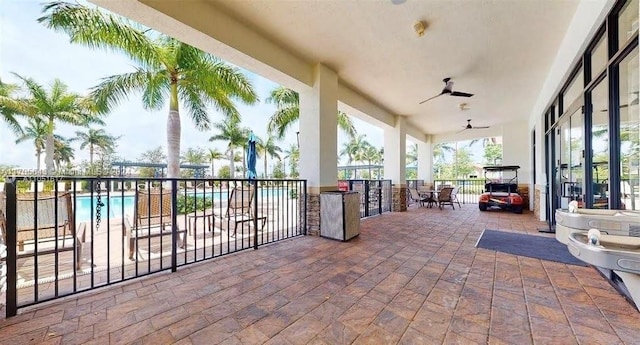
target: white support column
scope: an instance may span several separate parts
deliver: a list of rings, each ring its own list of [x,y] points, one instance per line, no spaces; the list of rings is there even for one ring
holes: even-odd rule
[[[401,116],[395,116],[395,127],[386,127],[384,130],[384,171],[385,179],[391,179],[393,184],[404,185],[406,184],[406,119]]]
[[[337,166],[338,162],[337,151],[337,116],[338,78],[336,73],[323,65],[316,65],[314,69],[314,80],[313,87],[300,91],[300,131],[299,135],[300,155],[300,178],[307,180],[307,233],[311,235],[319,235],[321,231],[320,226],[320,191],[337,190]],[[299,202],[303,202],[305,198],[300,198]]]
[[[302,179],[307,179],[309,187],[319,188],[329,186],[337,189],[337,100],[338,78],[335,72],[323,65],[316,65],[314,72],[314,87],[300,93],[300,175]]]
[[[430,136],[429,136],[426,142],[418,141],[418,172],[417,177],[425,182],[425,184],[431,184],[433,181],[432,170],[433,164],[433,148]]]
[[[401,116],[395,116],[395,127],[388,127],[384,129],[384,169],[385,179],[391,179],[393,184],[392,199],[392,212],[398,212],[406,211],[407,207],[406,196],[407,191],[406,182],[406,119]]]

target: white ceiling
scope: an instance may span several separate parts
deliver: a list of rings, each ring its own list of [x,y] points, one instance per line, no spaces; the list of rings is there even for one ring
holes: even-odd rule
[[[210,4],[260,33],[270,40],[308,61],[326,64],[337,72],[342,82],[359,91],[392,113],[409,116],[409,122],[427,134],[440,134],[459,130],[469,117],[476,126],[493,125],[527,119],[536,100],[561,41],[577,7],[578,0],[453,0],[409,0],[400,5],[393,5],[390,0],[333,0],[311,1],[274,0],[262,1],[209,0]],[[445,84],[441,80],[450,76],[455,83],[453,90],[476,94],[470,98],[443,96],[421,105],[420,101],[439,93]],[[428,25],[424,37],[417,37],[412,26],[419,20],[425,21]],[[461,111],[458,105],[464,101],[471,110]]]

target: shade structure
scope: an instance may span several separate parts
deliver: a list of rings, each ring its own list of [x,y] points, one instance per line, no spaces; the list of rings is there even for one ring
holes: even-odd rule
[[[257,140],[252,131],[249,135],[247,153],[247,161],[248,167],[247,174],[247,178],[252,179],[257,179],[256,166],[257,161],[256,142]]]

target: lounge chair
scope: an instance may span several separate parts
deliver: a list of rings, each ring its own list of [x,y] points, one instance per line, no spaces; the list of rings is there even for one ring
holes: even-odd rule
[[[16,202],[16,212],[17,216],[16,225],[16,239],[18,248],[18,257],[26,257],[35,255],[56,253],[55,245],[43,246],[47,242],[54,242],[62,240],[62,246],[57,248],[57,252],[76,250],[76,260],[75,265],[77,270],[81,270],[82,254],[82,245],[85,241],[86,224],[82,223],[81,227],[77,229],[74,222],[72,200],[71,194],[66,192],[57,195],[50,193],[38,193],[36,202],[36,194],[32,193],[18,194]],[[7,221],[6,216],[6,195],[0,192],[0,231],[6,244]],[[76,238],[73,246],[67,246],[67,237]],[[33,244],[33,250],[25,250],[25,244]],[[38,246],[36,254],[36,239]],[[56,203],[57,205],[57,220],[56,217]]]
[[[457,187],[454,187],[451,193],[451,198],[453,203],[457,203],[461,209],[461,205],[457,197],[458,191],[459,191],[459,187],[455,186]]]
[[[417,190],[413,188],[408,188],[410,193],[410,197],[412,201],[417,202],[419,202],[421,206],[424,206],[425,202],[428,202],[429,198],[425,196],[421,196]]]
[[[123,235],[127,237],[129,241],[129,259],[133,260],[134,249],[138,250],[138,239],[149,238],[171,235],[172,231],[171,201],[172,194],[170,190],[157,191],[137,190],[135,198],[133,222],[129,217],[125,217],[126,224]],[[178,247],[183,248],[186,243],[186,230],[182,230],[178,229]],[[182,238],[179,237],[182,232]]]
[[[440,209],[442,209],[443,205],[451,205],[454,210],[455,208],[454,203],[452,197],[451,198],[454,188],[450,187],[444,187],[439,191],[438,196],[438,204]]]
[[[234,224],[232,237],[236,235],[238,224],[258,220],[262,221],[261,229],[263,229],[266,223],[267,217],[263,215],[259,215],[254,218],[252,201],[254,196],[254,186],[245,187],[241,186],[236,186],[231,191],[227,205],[226,211],[222,214],[216,213],[213,215],[219,217],[222,225],[226,222],[226,230],[229,230],[231,223]]]

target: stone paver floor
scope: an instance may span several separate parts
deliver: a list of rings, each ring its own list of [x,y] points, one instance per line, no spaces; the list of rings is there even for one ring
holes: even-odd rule
[[[175,273],[164,273],[23,310],[18,316],[0,321],[0,343],[13,345],[33,343],[66,344],[378,344],[640,344],[640,314],[591,267],[581,267],[511,255],[473,247],[484,228],[538,234],[537,228],[546,226],[530,214],[518,215],[501,212],[478,212],[476,205],[463,205],[462,210],[411,208],[408,212],[387,214],[362,221],[360,237],[346,243],[315,237],[302,237],[186,267]]]

